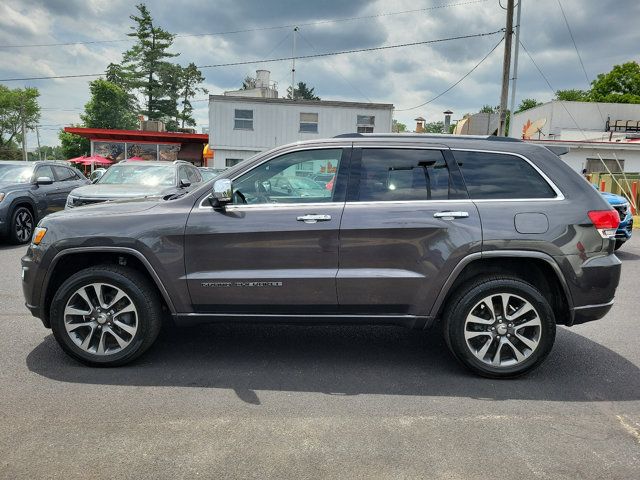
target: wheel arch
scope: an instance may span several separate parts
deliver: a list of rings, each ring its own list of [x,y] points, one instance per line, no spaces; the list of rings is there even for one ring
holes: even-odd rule
[[[507,274],[516,275],[539,289],[544,296],[548,299],[554,312],[557,324],[572,325],[574,315],[572,298],[569,288],[558,264],[551,256],[541,252],[512,250],[504,251],[479,252],[469,255],[461,260],[447,279],[433,305],[430,316],[434,318],[440,318],[448,300],[459,286],[482,275],[501,274]]]
[[[125,247],[80,247],[63,250],[54,257],[47,271],[41,295],[43,321],[47,327],[50,323],[49,310],[52,299],[58,287],[71,275],[88,267],[108,263],[128,266],[145,275],[158,289],[165,306],[172,314],[177,313],[174,305],[160,278],[148,260],[139,251]]]

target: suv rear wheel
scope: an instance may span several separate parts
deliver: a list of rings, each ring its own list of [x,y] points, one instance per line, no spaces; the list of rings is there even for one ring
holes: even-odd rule
[[[494,378],[505,378],[514,377],[524,374],[540,365],[548,355],[555,340],[556,326],[553,312],[546,298],[533,286],[517,278],[505,276],[493,276],[478,279],[464,286],[460,290],[449,302],[444,314],[444,332],[447,343],[454,356],[469,369],[483,376]]]
[[[30,241],[34,230],[34,218],[32,212],[26,207],[22,206],[15,209],[11,217],[10,232],[12,244],[24,244]]]
[[[134,270],[118,266],[104,265],[83,270],[75,274],[63,283],[54,296],[51,309],[51,326],[56,339],[66,353],[83,363],[93,366],[119,366],[131,361],[146,351],[154,342],[160,332],[162,313],[157,289],[142,275]]]

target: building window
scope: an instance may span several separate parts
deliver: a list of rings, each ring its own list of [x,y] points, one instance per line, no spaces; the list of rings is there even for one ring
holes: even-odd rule
[[[300,122],[299,133],[318,133],[318,113],[300,113]]]
[[[357,133],[373,133],[375,124],[375,116],[361,115],[357,115]]]
[[[587,158],[587,166],[586,164],[587,173],[594,173],[607,172],[607,169],[613,173],[619,173],[624,170],[624,159],[603,159],[602,161],[598,158]],[[607,168],[603,165],[603,161],[606,166]]]
[[[228,167],[232,167],[236,165],[242,161],[242,159],[228,158],[225,161],[225,165],[228,169]]]
[[[249,110],[235,109],[234,128],[235,129],[253,130],[253,110]]]

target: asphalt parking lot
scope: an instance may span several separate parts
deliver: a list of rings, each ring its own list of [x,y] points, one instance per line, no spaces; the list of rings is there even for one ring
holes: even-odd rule
[[[613,310],[601,321],[568,329],[561,327],[549,361],[528,377],[507,382],[477,378],[459,367],[449,354],[437,331],[419,332],[392,327],[310,327],[221,325],[166,330],[151,351],[133,364],[119,369],[91,369],[76,363],[61,352],[50,333],[23,308],[18,261],[26,248],[0,246],[0,375],[0,478],[350,478],[439,478],[456,479],[527,478],[640,479],[640,237],[639,233],[620,252],[624,273]]]

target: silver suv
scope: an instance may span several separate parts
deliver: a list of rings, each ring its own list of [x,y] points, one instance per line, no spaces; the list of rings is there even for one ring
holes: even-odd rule
[[[396,324],[422,330],[438,323],[454,356],[469,369],[488,377],[513,377],[531,370],[543,361],[554,344],[556,325],[572,325],[600,318],[611,308],[622,265],[613,252],[619,216],[585,180],[545,147],[499,138],[415,135],[359,135],[287,145],[255,156],[181,198],[132,201],[90,206],[47,217],[40,224],[22,264],[26,306],[50,328],[65,352],[88,365],[123,365],[143,353],[155,340],[166,315],[179,325],[203,322],[286,322]],[[303,182],[316,174],[333,176],[313,185]]]

